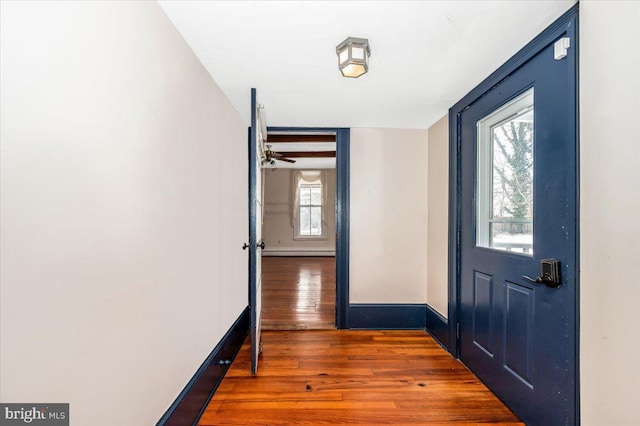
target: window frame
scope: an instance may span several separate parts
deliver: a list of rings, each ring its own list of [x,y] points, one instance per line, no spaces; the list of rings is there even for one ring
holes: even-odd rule
[[[297,215],[294,227],[294,233],[293,240],[327,240],[325,221],[325,206],[323,193],[325,190],[325,183],[323,177],[318,177],[318,183],[307,183],[299,182],[297,186],[296,191],[298,197],[297,204]],[[301,233],[301,210],[304,206],[310,208],[319,207],[321,215],[320,224],[320,229],[321,233],[318,235],[305,235]],[[320,188],[320,204],[313,204],[310,196],[309,204],[301,204],[302,190],[304,188],[315,188]]]
[[[531,247],[523,248],[523,252],[512,251],[508,248],[494,245],[493,237],[491,233],[491,223],[499,223],[494,219],[493,204],[494,197],[493,188],[493,164],[494,158],[492,133],[493,129],[521,115],[527,110],[534,111],[534,87],[530,88],[502,105],[480,119],[476,123],[476,193],[474,221],[475,233],[475,247],[502,252],[508,251],[514,254],[530,257],[534,256],[533,231]],[[532,211],[531,225],[535,229],[533,218]],[[534,148],[535,146],[535,132],[534,134]],[[532,191],[536,190],[535,184]]]

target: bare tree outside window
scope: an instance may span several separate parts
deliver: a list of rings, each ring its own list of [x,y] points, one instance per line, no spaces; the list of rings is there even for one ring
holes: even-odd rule
[[[518,117],[492,129],[494,151],[493,156],[493,220],[498,220],[503,223],[496,223],[495,234],[531,234],[531,223],[533,203],[533,121],[528,120],[524,117]]]

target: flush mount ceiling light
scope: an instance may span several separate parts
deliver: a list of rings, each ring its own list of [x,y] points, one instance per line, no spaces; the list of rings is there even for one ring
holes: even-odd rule
[[[344,77],[357,78],[364,74],[368,71],[368,67],[369,57],[371,53],[368,39],[349,37],[336,47],[336,51],[338,58],[339,69]]]

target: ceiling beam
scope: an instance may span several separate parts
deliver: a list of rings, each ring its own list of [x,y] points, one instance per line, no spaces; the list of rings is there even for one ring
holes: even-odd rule
[[[284,157],[291,158],[336,158],[336,151],[310,151],[306,152],[277,152]]]
[[[294,143],[305,142],[336,142],[336,135],[306,135],[284,134],[267,134],[267,143],[283,143],[290,142]]]

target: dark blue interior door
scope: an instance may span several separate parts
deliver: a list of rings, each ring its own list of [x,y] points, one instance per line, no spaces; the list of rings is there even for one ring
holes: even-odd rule
[[[249,222],[249,298],[251,318],[251,374],[257,374],[259,356],[261,351],[261,307],[262,299],[261,276],[261,250],[265,247],[262,238],[262,173],[261,154],[262,138],[256,89],[251,89],[251,125],[249,135],[249,171],[248,175],[249,183],[249,198],[248,202]]]
[[[502,400],[527,424],[551,425],[576,423],[576,375],[577,219],[576,215],[577,173],[576,106],[575,89],[576,61],[575,18],[535,48],[524,63],[475,99],[458,113],[459,142],[458,155],[460,189],[458,193],[459,243],[459,351],[461,360]],[[545,259],[558,259],[562,285],[556,288],[527,280],[541,275],[541,262]],[[563,58],[563,46],[571,45]]]

